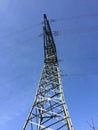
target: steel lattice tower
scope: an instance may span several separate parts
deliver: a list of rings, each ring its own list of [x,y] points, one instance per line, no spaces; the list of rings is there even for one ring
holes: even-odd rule
[[[28,116],[25,124],[23,128],[23,130],[73,130],[73,129],[70,117],[68,111],[66,103],[64,99],[64,93],[63,95],[62,85],[59,68],[57,55],[56,50],[56,48],[53,37],[49,22],[46,15],[44,13],[44,24],[43,29],[44,47],[44,66],[42,72],[42,76],[41,76],[36,95],[34,103]]]

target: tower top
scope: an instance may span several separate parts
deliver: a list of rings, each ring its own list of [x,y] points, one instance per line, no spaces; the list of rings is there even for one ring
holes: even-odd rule
[[[46,14],[43,14],[45,20],[46,18],[47,20],[47,18]]]
[[[54,62],[58,64],[57,56],[56,49],[56,48],[53,37],[50,25],[48,20],[46,14],[42,15],[44,16],[44,20],[43,31],[44,47],[44,63],[54,63]]]

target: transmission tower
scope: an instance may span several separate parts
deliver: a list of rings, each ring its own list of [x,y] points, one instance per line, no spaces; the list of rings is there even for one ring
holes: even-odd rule
[[[59,68],[57,55],[56,48],[53,37],[49,22],[47,18],[46,14],[44,14],[44,23],[43,30],[44,48],[44,66],[42,72],[42,73],[38,87],[38,89],[36,95],[35,100],[33,104],[31,109],[24,126],[23,129],[24,130],[73,130],[72,124],[71,121],[68,111],[66,103],[64,99],[64,93],[63,95],[62,85]]]

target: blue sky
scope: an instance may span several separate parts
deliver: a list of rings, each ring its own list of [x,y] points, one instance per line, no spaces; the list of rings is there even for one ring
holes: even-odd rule
[[[23,126],[32,104],[33,103],[39,80],[43,66],[43,39],[37,36],[42,33],[42,29],[43,13],[46,13],[49,19],[56,19],[57,22],[51,23],[52,29],[54,31],[60,31],[60,35],[58,37],[54,37],[57,49],[58,58],[64,61],[60,63],[61,74],[66,76],[62,76],[63,88],[65,97],[69,110],[72,120],[73,125],[75,130],[90,130],[87,122],[91,122],[92,118],[96,126],[98,126],[98,77],[98,0],[46,0],[31,0],[27,1],[21,0],[0,0],[0,63],[0,130],[22,130]]]

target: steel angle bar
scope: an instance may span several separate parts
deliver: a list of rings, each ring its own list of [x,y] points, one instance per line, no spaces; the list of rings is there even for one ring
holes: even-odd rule
[[[61,117],[65,117],[63,115],[50,111],[49,112],[49,113],[60,116]],[[38,109],[44,111],[44,113],[47,112],[45,109],[40,108],[36,107]]]
[[[60,130],[62,128],[67,125],[67,123],[63,125],[56,129],[56,130]]]
[[[30,121],[30,123],[41,127],[44,128],[45,128],[45,126],[38,124],[34,122]],[[46,130],[54,130],[50,128],[49,128]]]
[[[65,117],[64,119],[62,119],[49,125],[50,126],[47,126],[44,128],[41,129],[43,130],[52,126],[66,119]]]
[[[47,109],[45,109],[45,113],[49,112],[52,108],[52,111],[54,109],[62,105],[63,104],[61,104],[57,105],[55,107],[55,105],[52,107],[48,107],[48,111]],[[39,109],[40,109],[40,108],[39,107]]]

